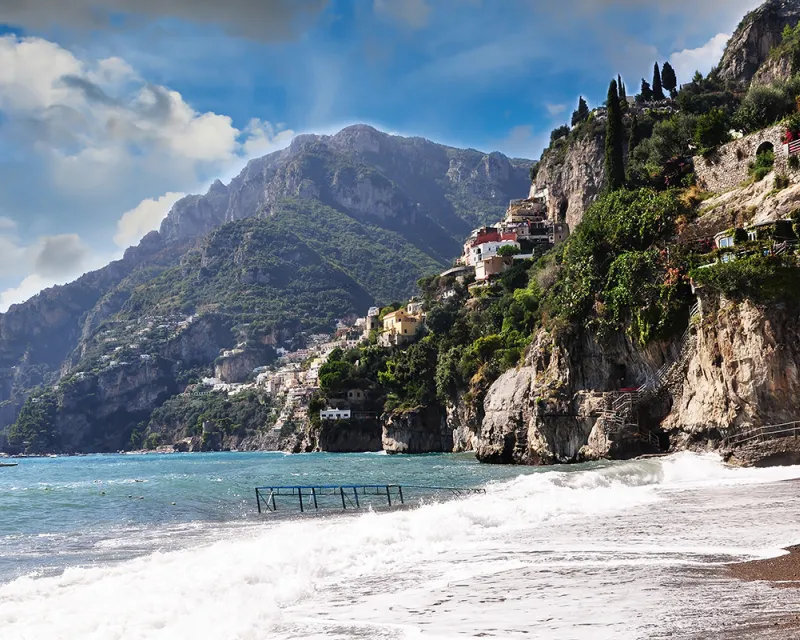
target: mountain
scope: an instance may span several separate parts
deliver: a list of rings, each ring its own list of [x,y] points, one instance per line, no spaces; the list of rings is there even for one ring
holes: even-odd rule
[[[800,0],[769,0],[756,9],[747,14],[740,23],[728,43],[716,71],[720,79],[742,85],[748,85],[761,66],[769,60],[771,52],[782,42],[783,29],[787,26],[794,27],[800,20]]]
[[[531,161],[440,145],[423,139],[388,135],[366,125],[354,125],[332,136],[299,135],[288,148],[250,162],[228,186],[217,180],[204,195],[187,196],[175,204],[157,232],[150,233],[121,259],[68,285],[50,289],[0,315],[0,432],[14,421],[33,388],[81,378],[81,385],[68,385],[72,392],[97,380],[104,399],[103,411],[58,396],[59,421],[72,436],[49,444],[69,450],[104,450],[125,445],[132,428],[167,398],[179,392],[191,376],[209,373],[219,352],[241,344],[261,355],[265,347],[293,340],[300,332],[331,330],[338,318],[365,311],[370,305],[408,298],[420,277],[442,270],[460,253],[460,242],[476,226],[500,218],[510,199],[527,195]],[[105,434],[97,424],[113,414],[114,434]],[[136,365],[137,355],[151,355],[158,368]],[[123,363],[130,375],[119,375],[108,363]],[[125,414],[125,404],[136,405],[135,413]],[[69,420],[60,414],[69,406]],[[192,316],[203,321],[186,324]]]

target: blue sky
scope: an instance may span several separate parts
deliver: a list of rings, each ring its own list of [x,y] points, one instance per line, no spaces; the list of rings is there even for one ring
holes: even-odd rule
[[[24,0],[0,4],[0,309],[106,263],[155,227],[180,195],[204,190],[213,178],[231,179],[248,160],[286,145],[296,133],[331,133],[348,124],[366,122],[395,133],[424,136],[435,141],[537,159],[553,128],[567,120],[582,93],[595,106],[603,100],[611,77],[621,72],[632,94],[657,60],[671,59],[683,82],[697,69],[706,72],[718,61],[729,33],[758,0],[649,0],[178,0]]]

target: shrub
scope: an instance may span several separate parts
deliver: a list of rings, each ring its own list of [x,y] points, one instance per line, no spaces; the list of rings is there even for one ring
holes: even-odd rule
[[[767,302],[790,299],[800,300],[800,273],[793,256],[764,256],[758,254],[726,262],[722,262],[706,268],[693,270],[691,275],[695,283],[734,300],[751,299],[758,302]]]
[[[800,156],[794,154],[790,155],[787,162],[790,169],[797,170],[800,166]]]
[[[699,117],[697,121],[694,133],[694,140],[699,150],[700,155],[707,156],[715,151],[721,145],[729,141],[730,137],[729,133],[730,125],[729,118],[723,110],[718,108],[714,108],[709,112]]]
[[[774,152],[771,150],[767,150],[758,154],[755,161],[750,164],[749,169],[749,173],[754,180],[756,182],[760,181],[774,169]]]
[[[789,186],[790,182],[789,178],[784,174],[776,174],[774,184],[774,188],[777,190],[781,190],[785,189]]]
[[[800,93],[800,79],[796,76],[787,81],[780,81],[767,86],[759,85],[751,87],[734,116],[733,121],[735,127],[749,133],[768,127],[795,111],[796,107],[795,97]]]

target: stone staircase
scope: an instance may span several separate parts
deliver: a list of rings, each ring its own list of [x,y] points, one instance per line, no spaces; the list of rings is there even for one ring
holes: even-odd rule
[[[645,382],[637,390],[618,392],[613,399],[611,409],[601,413],[605,419],[613,424],[615,432],[637,436],[656,448],[660,448],[660,442],[658,436],[651,431],[640,426],[638,419],[638,408],[644,401],[656,397],[665,387],[673,372],[682,368],[686,365],[693,352],[696,336],[692,329],[692,321],[700,315],[699,303],[693,306],[690,312],[690,321],[689,326],[680,339],[672,357],[668,357],[663,365],[654,373],[648,376]]]

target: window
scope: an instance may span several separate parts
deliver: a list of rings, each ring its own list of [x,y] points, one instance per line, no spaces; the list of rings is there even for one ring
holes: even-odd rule
[[[724,237],[719,240],[719,248],[729,248],[734,246],[734,242],[732,237]]]

